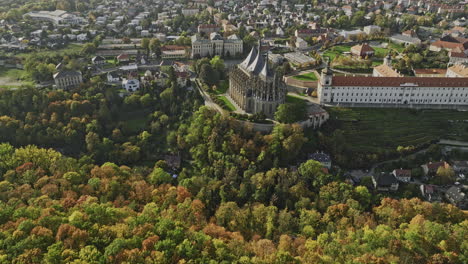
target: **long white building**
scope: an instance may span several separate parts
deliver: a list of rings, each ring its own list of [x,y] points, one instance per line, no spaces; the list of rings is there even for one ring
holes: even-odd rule
[[[363,106],[402,107],[441,108],[447,108],[468,107],[468,78],[426,77],[378,77],[334,76],[330,68],[326,68],[322,72],[318,87],[318,95],[321,104],[325,104],[349,106]]]
[[[222,36],[217,33],[212,32],[209,39],[204,39],[197,35],[192,36],[192,52],[191,57],[194,58],[199,57],[216,56],[216,55],[224,57],[235,56],[241,55],[243,52],[243,41],[236,36],[237,35],[232,35],[225,39],[221,37]]]
[[[33,11],[25,14],[24,16],[28,16],[33,20],[50,22],[56,25],[60,25],[64,24],[73,25],[81,24],[86,22],[84,18],[74,15],[62,10],[57,10],[53,11]]]

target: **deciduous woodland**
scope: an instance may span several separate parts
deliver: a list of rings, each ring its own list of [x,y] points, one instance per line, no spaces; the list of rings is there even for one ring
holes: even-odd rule
[[[353,186],[343,181],[340,176],[326,173],[319,163],[311,160],[296,164],[310,143],[299,126],[278,124],[270,135],[259,134],[205,107],[199,107],[200,102],[188,93],[181,93],[176,86],[159,91],[149,89],[122,99],[109,91],[91,88],[79,93],[26,89],[0,92],[1,125],[0,136],[4,142],[0,147],[0,263],[464,263],[468,261],[468,222],[465,213],[451,205],[424,202],[416,198],[396,200],[372,193],[366,186]],[[179,155],[182,161],[179,170],[164,160],[164,153]]]

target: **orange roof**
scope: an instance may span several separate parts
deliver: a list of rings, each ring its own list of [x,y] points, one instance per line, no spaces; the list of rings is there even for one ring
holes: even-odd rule
[[[414,69],[414,73],[417,75],[422,74],[428,75],[433,74],[441,75],[445,75],[447,70],[445,69]]]
[[[449,71],[450,70],[455,73],[459,76],[466,77],[468,77],[468,68],[463,65],[459,64],[452,65],[454,66],[449,67]]]
[[[401,75],[389,66],[385,64],[383,64],[374,68],[374,70],[378,71],[379,73],[385,77],[400,77]]]
[[[468,78],[456,78],[434,77],[371,77],[351,76],[333,76],[332,82],[333,86],[360,86],[367,87],[371,86],[380,87],[398,87],[403,86],[406,84],[412,84],[416,85],[420,87],[468,87]]]
[[[351,48],[351,50],[362,55],[368,52],[374,52],[374,49],[371,47],[366,43],[361,45],[356,45]]]
[[[466,48],[464,44],[460,43],[449,42],[445,41],[442,41],[438,40],[440,41],[436,41],[430,45],[434,46],[447,49],[453,49],[458,48],[463,51]]]

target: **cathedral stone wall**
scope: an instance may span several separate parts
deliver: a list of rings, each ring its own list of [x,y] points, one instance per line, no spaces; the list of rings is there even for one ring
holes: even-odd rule
[[[258,113],[264,113],[267,117],[272,118],[278,106],[285,102],[286,92],[286,87],[281,78],[274,73],[272,73],[268,67],[268,62],[258,50],[253,48],[248,57],[240,64],[236,68],[230,72],[230,80],[229,95],[240,108],[249,113],[255,114]]]

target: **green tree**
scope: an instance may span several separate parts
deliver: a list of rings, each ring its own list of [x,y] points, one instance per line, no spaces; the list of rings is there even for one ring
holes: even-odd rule
[[[172,177],[169,173],[165,172],[162,168],[156,167],[155,167],[148,177],[148,181],[152,184],[158,185],[160,184],[169,183],[172,181]]]
[[[315,188],[320,188],[320,187],[325,185],[333,180],[333,176],[328,174],[324,173],[322,169],[323,167],[321,163],[314,160],[309,160],[304,163],[303,163],[299,166],[298,171],[303,178]]]

